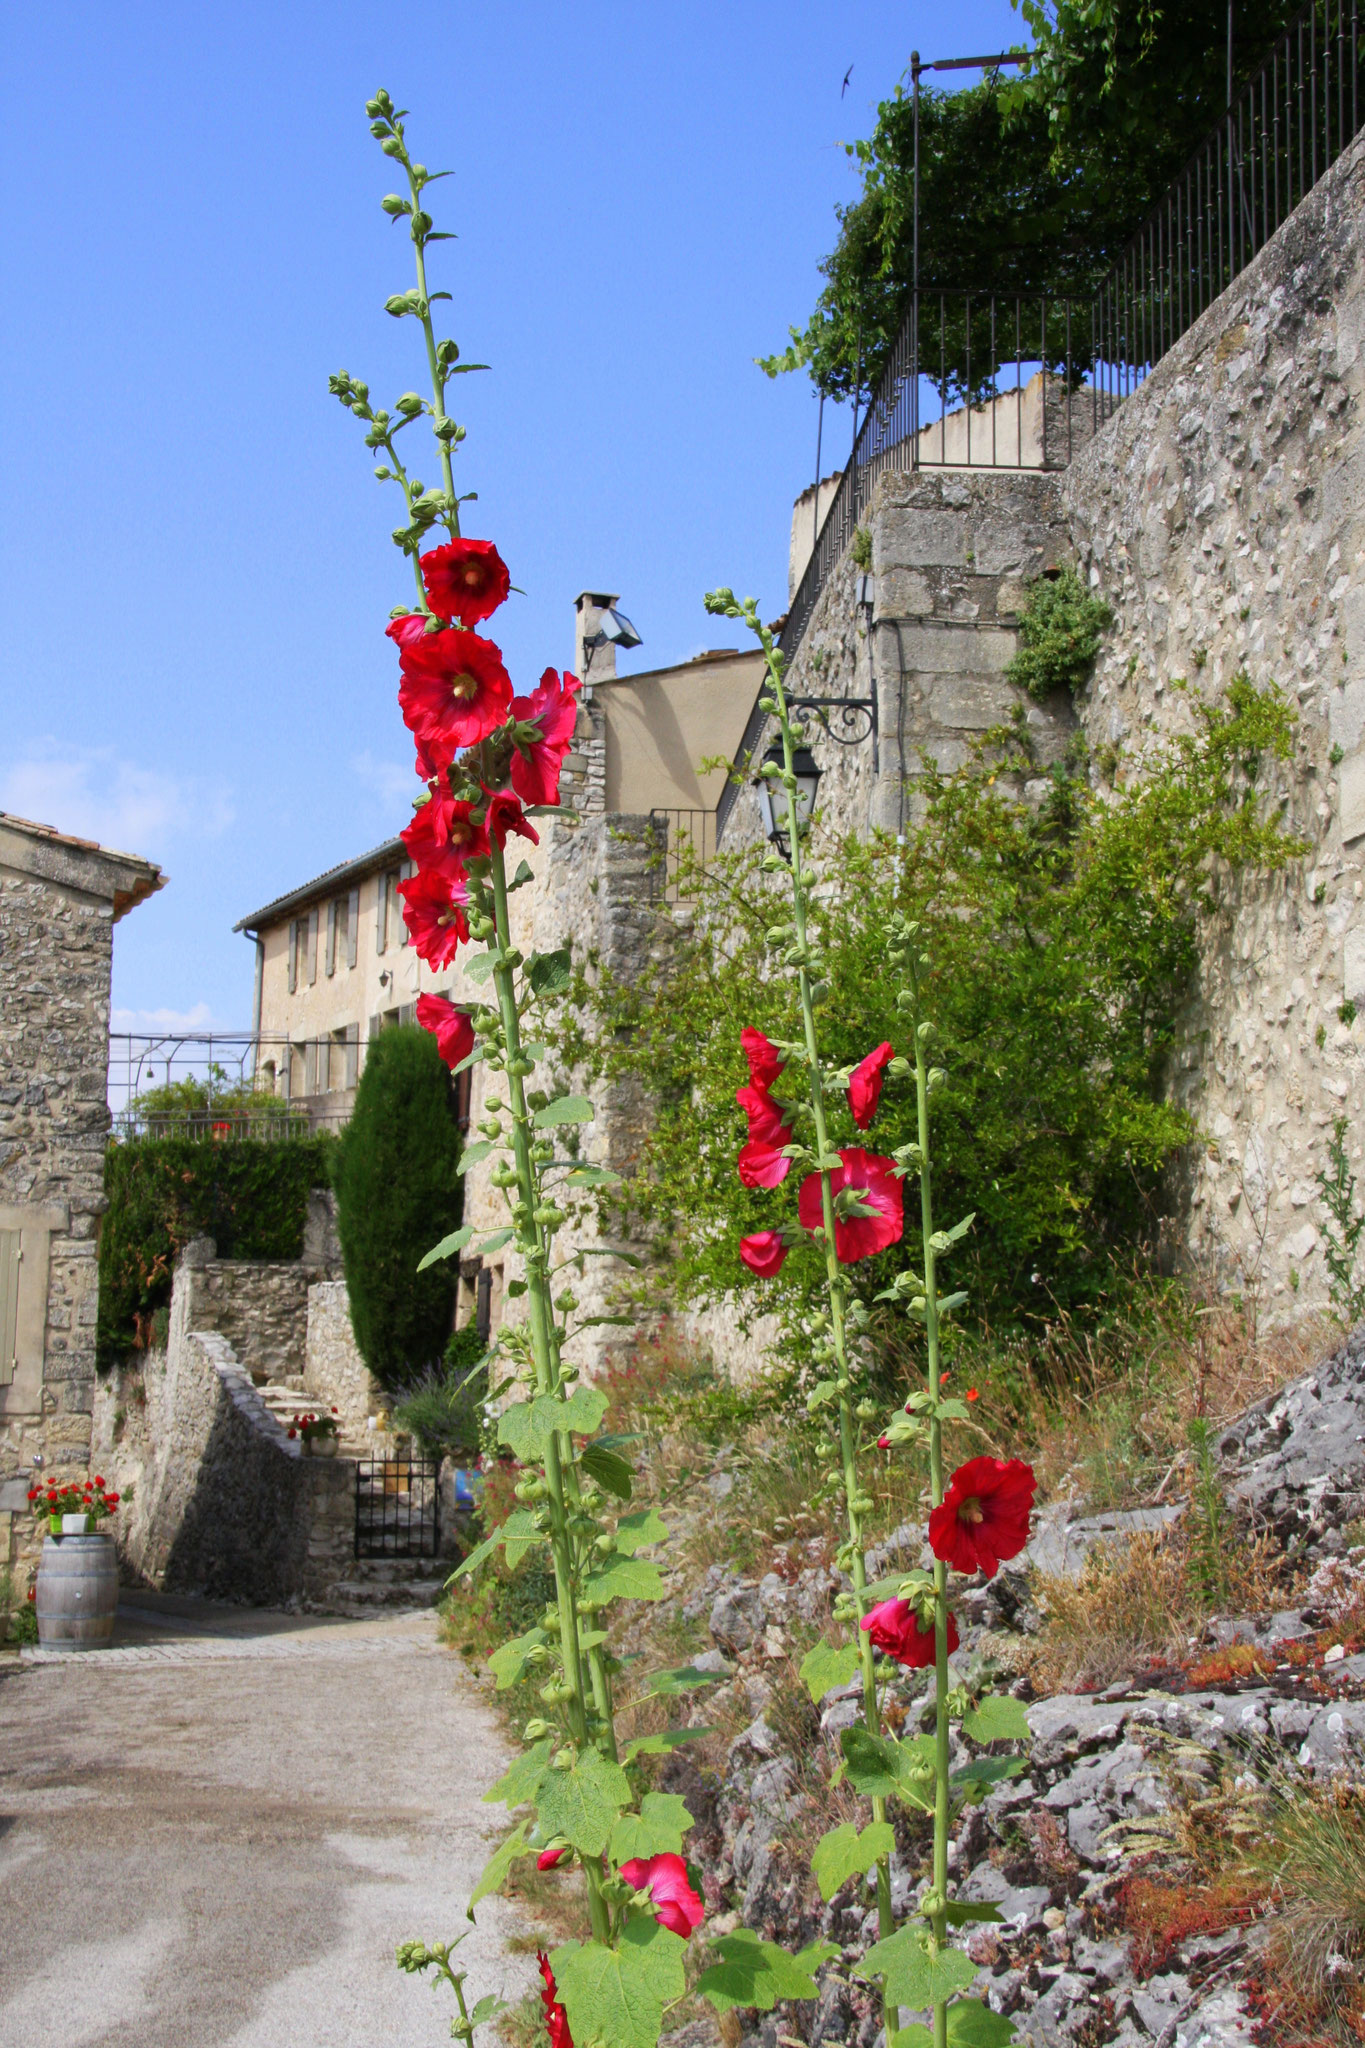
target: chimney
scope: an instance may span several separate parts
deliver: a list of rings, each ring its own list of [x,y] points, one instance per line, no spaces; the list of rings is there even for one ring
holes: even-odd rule
[[[619,597],[618,593],[582,591],[575,600],[575,672],[585,686],[614,678],[616,674],[616,649],[613,641],[598,641],[590,646],[584,646],[598,631],[602,614],[615,606]]]

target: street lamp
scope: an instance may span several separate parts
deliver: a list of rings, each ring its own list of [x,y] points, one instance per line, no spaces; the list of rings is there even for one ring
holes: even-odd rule
[[[784,861],[790,861],[787,790],[777,777],[761,775],[756,782],[765,835]],[[792,769],[796,780],[795,801],[798,826],[804,833],[813,813],[821,770],[810,750],[803,747],[793,750]],[[764,758],[764,766],[773,765],[780,771],[785,766],[781,742],[775,742]]]

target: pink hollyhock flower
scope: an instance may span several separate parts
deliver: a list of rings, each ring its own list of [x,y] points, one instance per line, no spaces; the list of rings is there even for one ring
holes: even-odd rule
[[[941,1504],[931,1512],[927,1531],[934,1555],[965,1575],[980,1570],[989,1578],[994,1576],[1001,1562],[1017,1556],[1027,1544],[1036,1481],[1032,1468],[1022,1461],[982,1456],[970,1460],[954,1473]]]
[[[739,1243],[739,1252],[742,1260],[758,1277],[773,1277],[779,1272],[787,1254],[787,1247],[780,1231],[767,1230],[742,1238]]]
[[[539,686],[529,697],[514,697],[511,710],[517,725],[510,771],[512,786],[525,803],[533,805],[558,805],[561,762],[570,745],[577,713],[576,699],[580,686],[578,679],[566,672],[562,677],[551,667],[543,672]]]
[[[873,1215],[835,1218],[835,1250],[840,1263],[853,1263],[884,1250],[901,1237],[903,1228],[903,1191],[890,1159],[854,1147],[840,1150],[841,1166],[830,1173],[832,1192],[837,1196],[844,1187],[863,1191],[863,1198],[877,1213]],[[814,1232],[824,1224],[820,1173],[809,1173],[798,1194],[798,1216],[803,1227]]]
[[[868,1633],[874,1646],[908,1668],[923,1668],[935,1663],[935,1632],[933,1627],[921,1628],[915,1609],[909,1601],[893,1598],[874,1607],[861,1619],[861,1629]],[[959,1634],[954,1617],[950,1614],[947,1621],[947,1647],[950,1655],[959,1647]]]
[[[512,702],[512,687],[497,647],[492,642],[459,628],[444,628],[403,645],[400,660],[402,675],[398,696],[403,718],[427,757],[436,763],[438,772],[448,767],[460,750],[476,744],[505,723]]]
[[[420,642],[425,636],[428,624],[427,614],[419,612],[400,615],[391,621],[385,629],[386,635],[395,641],[401,651]]]
[[[545,2017],[551,2048],[574,2048],[566,2012],[563,2004],[558,2001],[556,1981],[546,1953],[538,1952],[537,1959],[543,1981],[541,1996],[545,2009]]]
[[[737,1089],[736,1100],[748,1117],[749,1132],[748,1141],[738,1154],[737,1167],[740,1179],[746,1186],[771,1188],[780,1184],[790,1170],[791,1161],[783,1155],[782,1148],[792,1143],[793,1131],[784,1120],[784,1113],[763,1088],[755,1086]]]
[[[485,828],[490,839],[501,849],[510,833],[514,833],[528,840],[533,844],[539,844],[539,835],[525,817],[519,800],[507,790],[488,794],[485,815]]]
[[[411,821],[399,836],[418,870],[440,872],[455,876],[463,874],[465,859],[488,853],[489,847],[487,832],[474,816],[472,805],[438,791],[416,810]]]
[[[703,1900],[691,1889],[683,1857],[673,1853],[662,1853],[648,1859],[634,1858],[620,1866],[620,1877],[635,1890],[648,1890],[656,1908],[656,1920],[686,1940],[701,1923],[705,1910]]]
[[[849,1106],[856,1126],[861,1130],[868,1127],[876,1114],[882,1088],[883,1071],[894,1055],[892,1044],[884,1042],[855,1067],[850,1077],[848,1090]]]
[[[456,956],[459,945],[468,939],[469,931],[464,908],[468,894],[464,882],[444,874],[420,872],[398,883],[398,891],[403,900],[403,917],[419,956],[435,967],[447,966]]]
[[[418,995],[415,1008],[416,1022],[435,1036],[439,1055],[443,1062],[452,1068],[460,1064],[474,1048],[475,1034],[471,1019],[444,997],[432,994]]]
[[[776,1048],[763,1032],[753,1027],[745,1027],[741,1032],[741,1044],[748,1063],[751,1082],[757,1088],[769,1089],[785,1069]]]
[[[428,601],[436,615],[447,620],[457,619],[470,628],[488,617],[507,597],[510,585],[509,572],[493,543],[460,537],[423,555],[419,560]]]

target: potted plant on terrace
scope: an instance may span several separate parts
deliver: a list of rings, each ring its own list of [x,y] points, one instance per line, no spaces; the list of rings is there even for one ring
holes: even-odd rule
[[[298,1438],[304,1456],[331,1457],[336,1455],[338,1448],[338,1424],[336,1418],[338,1411],[335,1405],[329,1413],[319,1414],[311,1411],[295,1414],[287,1433],[290,1439]]]
[[[95,1533],[95,1524],[117,1511],[120,1497],[117,1492],[107,1491],[103,1477],[98,1475],[91,1479],[65,1482],[59,1485],[54,1481],[30,1488],[27,1497],[35,1518],[47,1520],[50,1533],[54,1538]]]

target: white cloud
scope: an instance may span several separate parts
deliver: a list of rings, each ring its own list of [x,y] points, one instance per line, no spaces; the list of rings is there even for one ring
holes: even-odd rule
[[[0,773],[0,809],[73,835],[94,839],[116,850],[158,858],[167,840],[180,836],[215,837],[232,823],[234,812],[225,788],[205,785],[195,778],[179,779],[116,755],[112,748],[71,748],[51,738],[32,743],[23,757]]]
[[[188,1010],[180,1011],[165,1007],[154,1009],[136,1009],[114,1008],[111,1013],[111,1030],[118,1034],[201,1033],[216,1029],[213,1013],[209,1004],[201,1001]]]
[[[413,801],[420,789],[413,765],[377,758],[367,750],[352,759],[353,771],[376,801],[387,812],[396,814],[395,831],[405,822]]]

